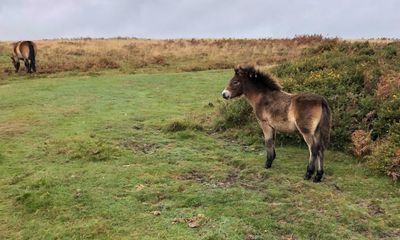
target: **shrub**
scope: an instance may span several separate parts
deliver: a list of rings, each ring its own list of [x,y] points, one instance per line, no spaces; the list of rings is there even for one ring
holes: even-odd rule
[[[381,78],[382,72],[386,72],[388,68],[399,69],[394,62],[386,62],[376,57],[381,55],[378,51],[388,51],[375,46],[373,46],[367,42],[358,42],[354,43],[338,42],[327,46],[321,45],[304,53],[303,59],[283,64],[276,67],[272,70],[277,76],[283,79],[282,84],[285,90],[292,92],[314,92],[322,95],[326,97],[332,109],[333,115],[333,124],[331,138],[332,146],[339,149],[349,148],[351,140],[352,133],[357,130],[372,131],[373,138],[383,137],[387,133],[390,126],[399,119],[399,104],[400,99],[391,98],[384,101],[376,101],[375,93]],[[391,92],[396,91],[399,87],[391,81]],[[392,44],[391,47],[398,48],[397,45]],[[380,90],[380,97],[384,94]],[[399,96],[396,92],[393,96]],[[372,111],[377,114],[371,115]]]
[[[395,46],[391,43],[387,44],[384,48],[383,46],[383,56],[388,59],[392,59],[396,57],[397,55],[397,50],[396,46]]]
[[[373,150],[371,156],[367,156],[367,163],[370,168],[378,171],[389,176],[390,177],[397,182],[400,178],[400,121],[391,126],[389,133]]]
[[[373,128],[373,133],[375,138],[380,137],[384,137],[389,131],[389,130],[393,124],[400,122],[400,89],[393,93],[393,95],[381,104],[379,106],[377,109],[377,118],[372,122]]]
[[[357,130],[353,132],[351,137],[353,146],[352,151],[353,149],[353,154],[357,157],[361,158],[367,155],[371,152],[372,144],[371,133],[363,130]]]
[[[217,111],[218,115],[214,121],[214,130],[225,130],[230,128],[239,127],[246,125],[250,122],[256,121],[251,107],[244,99],[240,99],[232,102],[225,102],[220,105]]]
[[[115,61],[111,59],[105,58],[100,58],[97,62],[98,68],[103,69],[115,69],[120,67],[120,65]]]
[[[382,102],[394,95],[396,90],[400,89],[400,73],[396,72],[390,72],[380,77],[377,86],[375,93],[375,98],[377,102]]]

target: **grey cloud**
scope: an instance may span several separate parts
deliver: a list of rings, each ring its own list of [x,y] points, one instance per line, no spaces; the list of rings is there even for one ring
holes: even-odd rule
[[[0,4],[0,39],[5,40],[54,38],[67,37],[103,37],[124,36],[154,38],[192,38],[228,37],[243,38],[276,37],[289,37],[302,34],[322,34],[326,36],[350,38],[389,37],[400,38],[399,30],[400,16],[397,12],[400,8],[400,1],[394,0],[379,1],[369,0],[343,0],[329,1],[307,0],[300,1],[290,0],[273,1],[269,0],[221,0],[217,1],[207,0],[138,0],[134,1],[124,0],[115,1],[109,0],[77,0],[61,1],[39,0],[2,0]]]

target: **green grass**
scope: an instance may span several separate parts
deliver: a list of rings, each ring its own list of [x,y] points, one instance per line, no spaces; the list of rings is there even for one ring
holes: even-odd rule
[[[271,170],[263,169],[264,150],[258,146],[252,149],[217,135],[178,123],[199,116],[210,114],[215,110],[208,103],[215,103],[232,72],[223,71],[171,74],[78,76],[11,79],[0,86],[0,239],[261,239],[299,238],[304,239],[368,239],[400,237],[400,189],[386,178],[370,175],[351,156],[331,151],[327,152],[326,176],[323,182],[318,184],[302,180],[308,157],[307,149],[285,146],[277,149],[277,157]],[[192,223],[199,224],[197,228],[188,227]]]

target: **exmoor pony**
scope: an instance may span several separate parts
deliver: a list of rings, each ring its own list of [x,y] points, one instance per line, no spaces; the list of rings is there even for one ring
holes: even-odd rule
[[[276,156],[274,147],[275,131],[291,132],[297,129],[302,135],[309,148],[310,156],[306,172],[304,179],[308,180],[312,178],[316,169],[316,173],[312,180],[315,182],[320,182],[324,173],[324,151],[329,143],[331,123],[331,112],[327,102],[322,96],[310,93],[292,94],[282,91],[281,86],[267,74],[257,70],[252,66],[240,66],[234,69],[235,73],[228,85],[222,92],[223,99],[231,99],[244,95],[245,98],[252,107],[264,135],[267,155],[265,165],[266,168],[270,168]]]
[[[35,59],[37,51],[37,48],[35,43],[31,41],[20,41],[13,44],[13,49],[12,56],[10,56],[12,60],[12,62],[15,68],[15,72],[18,72],[20,67],[20,60],[23,60],[27,71],[29,73],[36,72],[36,63]]]

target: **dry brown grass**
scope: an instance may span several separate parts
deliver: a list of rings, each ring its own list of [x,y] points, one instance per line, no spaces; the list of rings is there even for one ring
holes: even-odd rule
[[[390,72],[380,77],[378,85],[377,83],[377,88],[375,92],[375,98],[380,102],[384,101],[385,100],[393,95],[397,89],[400,89],[400,73],[396,72]]]
[[[367,132],[362,130],[357,130],[352,133],[352,134],[351,138],[353,146],[352,151],[353,149],[353,153],[355,156],[360,158],[370,154],[373,147],[373,142],[371,138],[371,132]]]
[[[118,69],[123,72],[164,71],[193,71],[230,68],[239,63],[255,64],[261,67],[279,63],[298,56],[304,48],[317,45],[327,41],[337,41],[337,39],[326,39],[318,35],[302,36],[291,39],[190,39],[156,40],[121,38],[109,39],[72,39],[44,40],[36,41],[38,47],[37,64],[39,73],[44,74],[68,71],[97,71],[109,69]],[[7,56],[11,51],[11,42],[1,42],[0,47],[0,54],[2,58],[0,62],[1,71],[3,75],[12,75],[13,67]]]
[[[22,120],[20,121],[12,121],[1,123],[0,124],[0,136],[5,137],[11,137],[19,135],[24,133],[30,129],[30,123],[27,121]]]

